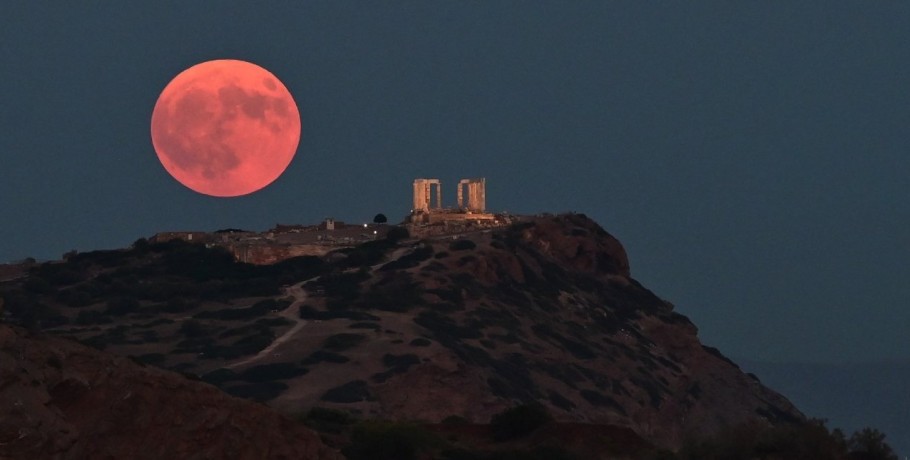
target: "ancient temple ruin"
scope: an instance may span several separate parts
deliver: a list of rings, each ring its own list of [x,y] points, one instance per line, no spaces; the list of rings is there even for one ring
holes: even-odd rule
[[[414,180],[413,189],[413,212],[428,212],[432,209],[442,209],[442,203],[441,184],[438,179],[426,179],[420,178]],[[434,184],[436,192],[436,206],[432,207],[432,193]]]
[[[457,202],[458,208],[470,212],[474,212],[481,213],[485,212],[485,178],[478,178],[476,179],[464,179],[460,181],[457,187]],[[464,200],[463,190],[467,187],[467,201]]]
[[[409,221],[427,223],[472,220],[493,220],[494,215],[486,213],[485,178],[461,179],[457,185],[457,207],[444,207],[442,201],[441,182],[437,179],[418,178],[413,181],[413,207]]]

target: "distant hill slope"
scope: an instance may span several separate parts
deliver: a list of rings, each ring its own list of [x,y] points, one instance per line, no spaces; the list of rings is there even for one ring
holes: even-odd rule
[[[316,434],[305,427],[255,403],[231,397],[205,383],[192,381],[171,372],[135,364],[129,359],[101,352],[60,338],[33,336],[18,328],[0,324],[0,404],[4,408],[0,420],[0,458],[31,459],[57,458],[64,459],[100,458],[160,459],[171,458],[236,458],[341,459],[340,455],[323,445]]]
[[[857,364],[773,363],[745,361],[742,365],[744,369],[757,374],[764,383],[786,394],[807,414],[813,417],[828,419],[830,427],[839,427],[848,433],[866,427],[875,427],[887,435],[887,441],[902,458],[910,453],[910,394],[907,390],[910,379],[910,363],[861,363]]]
[[[195,374],[235,395],[263,401],[287,413],[300,413],[315,405],[331,406],[369,417],[438,421],[453,415],[484,423],[494,414],[522,402],[540,401],[561,421],[611,424],[630,428],[649,441],[666,446],[679,445],[685,437],[704,435],[751,419],[776,423],[803,420],[802,414],[783,397],[747,375],[718,351],[699,343],[696,326],[630,276],[628,258],[619,242],[583,214],[531,218],[507,228],[421,240],[379,240],[319,257],[301,257],[270,266],[253,266],[234,262],[228,253],[186,243],[137,244],[130,250],[78,254],[61,263],[41,265],[29,277],[2,288],[9,312],[18,321],[166,368]]]

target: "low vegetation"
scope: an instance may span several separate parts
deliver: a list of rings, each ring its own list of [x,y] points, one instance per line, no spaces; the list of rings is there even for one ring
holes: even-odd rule
[[[325,349],[337,352],[347,350],[355,347],[363,342],[366,338],[366,336],[362,334],[350,333],[339,333],[341,334],[336,334],[329,337],[323,342],[323,346]]]
[[[619,458],[644,460],[898,460],[881,433],[872,429],[863,429],[848,437],[839,430],[829,430],[823,421],[816,420],[773,427],[766,424],[750,423],[729,428],[709,438],[688,441],[676,452],[651,446],[629,430],[606,426],[566,425],[555,422],[543,406],[529,404],[516,406],[494,415],[489,425],[475,425],[460,416],[450,416],[438,424],[358,419],[349,412],[317,407],[308,412],[299,419],[318,432],[331,434],[347,459],[396,460],[429,458],[447,460],[578,460],[590,458]]]
[[[321,332],[292,353],[284,347],[270,358],[286,360],[235,370],[223,368],[206,373],[200,378],[236,396],[266,402],[283,394],[292,378],[310,379],[309,370],[338,370],[339,365],[363,358],[373,343],[389,344],[370,349],[374,366],[381,359],[380,373],[351,375],[347,383],[319,391],[320,405],[345,405],[368,411],[379,392],[371,393],[371,384],[383,389],[439,352],[451,352],[459,364],[481,373],[489,393],[503,401],[523,402],[544,401],[561,416],[591,407],[620,416],[634,416],[641,409],[659,409],[674,397],[668,390],[670,374],[686,372],[674,356],[649,351],[653,344],[636,320],[653,314],[666,326],[692,327],[689,321],[633,279],[603,281],[597,274],[614,262],[594,260],[595,267],[579,271],[532,248],[527,239],[533,224],[523,223],[492,235],[492,245],[480,248],[472,239],[413,241],[404,228],[391,227],[387,238],[337,251],[325,259],[302,256],[264,267],[237,262],[225,250],[179,241],[152,244],[142,240],[126,250],[68,254],[65,261],[35,265],[26,279],[0,285],[0,297],[9,318],[31,329],[50,329],[99,348],[122,347],[138,363],[166,367],[191,375],[191,371],[260,352],[296,322],[276,315],[290,306],[292,300],[277,298],[287,286],[307,280],[308,302],[293,313]],[[454,460],[537,459],[559,460],[591,458],[590,453],[556,441],[557,431],[569,429],[553,420],[545,407],[531,402],[497,413],[488,425],[478,426],[454,415],[443,424],[359,420],[347,412],[315,407],[299,419],[314,429],[336,436],[347,458],[436,458]],[[624,451],[625,441],[598,438],[621,458],[662,459],[769,459],[895,460],[882,433],[868,428],[848,436],[817,421],[806,423],[769,405],[755,414],[775,421],[776,426],[754,424],[732,427],[707,439],[692,439],[676,452],[644,447],[640,439]],[[618,379],[596,363],[602,360],[629,363],[627,375]],[[689,401],[705,401],[701,385],[681,386]],[[704,347],[714,363],[735,365],[714,348]],[[579,239],[597,231],[577,225],[565,232]],[[387,258],[396,247],[404,255],[393,261]],[[642,405],[628,402],[633,393]],[[502,260],[487,255],[502,252]]]
[[[366,382],[362,380],[355,380],[326,391],[320,399],[327,402],[344,403],[353,403],[372,399]]]
[[[260,402],[265,402],[275,398],[288,388],[287,384],[280,382],[256,382],[258,383],[241,384],[232,386],[228,386],[223,388],[226,392],[234,396]]]
[[[339,434],[348,429],[358,421],[350,413],[343,411],[334,409],[319,407],[313,407],[303,416],[298,419],[311,428],[321,433]]]
[[[78,325],[105,324],[122,317],[147,316],[162,313],[181,313],[195,309],[204,301],[227,302],[238,299],[277,296],[284,285],[298,280],[316,277],[332,268],[319,257],[296,257],[266,267],[237,262],[225,249],[176,240],[151,244],[144,240],[129,249],[68,254],[63,261],[43,263],[34,267],[21,285],[10,284],[0,287],[0,295],[4,300],[6,310],[17,323],[32,329],[45,329],[69,323],[69,317],[78,318]],[[210,312],[207,317],[230,320],[248,320],[282,307],[272,304]],[[69,312],[65,309],[81,309],[94,306],[91,313]]]
[[[341,451],[348,460],[417,460],[420,453],[428,451],[440,442],[438,438],[420,425],[401,422],[371,421],[365,421],[357,424],[350,433],[350,443]]]
[[[350,359],[343,355],[329,351],[321,350],[317,350],[300,362],[303,365],[314,365],[322,362],[340,364],[350,361]]]
[[[543,406],[536,404],[528,404],[515,407],[495,415],[491,420],[490,425],[494,440],[505,441],[525,436],[551,422],[552,418]]]
[[[839,429],[829,430],[821,420],[811,420],[804,423],[773,426],[756,423],[745,424],[729,428],[708,439],[689,441],[675,456],[667,452],[663,458],[680,460],[767,459],[795,460],[800,459],[827,460],[898,460],[896,455],[885,441],[885,435],[875,429],[865,428],[848,437]]]

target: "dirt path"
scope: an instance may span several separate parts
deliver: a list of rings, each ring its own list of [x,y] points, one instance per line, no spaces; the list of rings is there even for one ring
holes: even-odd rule
[[[392,251],[391,255],[385,259],[381,262],[374,265],[370,266],[370,273],[377,271],[380,267],[384,265],[399,259],[403,255],[409,251],[413,251],[415,249],[412,247],[399,247]]]
[[[286,294],[291,295],[294,299],[293,303],[281,312],[279,316],[297,323],[286,332],[277,338],[268,346],[255,355],[237,362],[224,366],[227,368],[235,368],[256,362],[272,354],[275,349],[288,340],[296,335],[308,322],[299,317],[299,308],[307,299],[306,291],[303,289],[303,285],[318,278],[318,277],[297,283],[291,286],[286,289]]]
[[[299,307],[306,301],[307,297],[306,291],[303,289],[303,285],[319,278],[315,277],[290,286],[285,290],[286,294],[291,295],[295,299],[293,303],[278,315],[282,317],[297,323],[294,326],[275,340],[268,346],[255,355],[224,366],[226,368],[231,369],[257,362],[271,355],[275,349],[296,335],[308,322],[299,317]],[[389,258],[380,263],[370,267],[371,271],[375,271],[381,266],[400,257],[405,253],[414,248],[397,248]]]

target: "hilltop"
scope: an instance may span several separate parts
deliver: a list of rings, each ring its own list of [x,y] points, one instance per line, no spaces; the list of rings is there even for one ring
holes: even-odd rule
[[[520,403],[539,402],[559,421],[604,424],[630,428],[656,446],[678,447],[687,437],[708,435],[728,426],[756,420],[774,424],[803,421],[803,415],[786,399],[741,370],[717,350],[699,342],[695,325],[631,277],[628,258],[620,242],[582,214],[528,218],[507,227],[420,239],[407,238],[400,229],[390,229],[388,237],[320,256],[295,257],[272,265],[256,266],[238,262],[222,249],[179,241],[150,243],[140,240],[131,249],[74,254],[65,261],[36,266],[27,278],[7,284],[3,293],[10,316],[26,325],[157,366],[200,377],[234,395],[262,401],[289,415],[300,414],[317,405],[339,409],[364,417],[437,422],[453,416],[484,424],[495,414]]]

